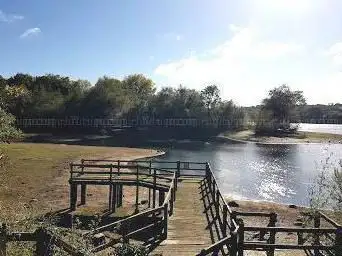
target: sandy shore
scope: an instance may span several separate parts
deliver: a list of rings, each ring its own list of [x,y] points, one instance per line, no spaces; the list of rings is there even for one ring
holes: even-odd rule
[[[323,143],[328,144],[326,143],[337,144],[342,144],[342,135],[334,134],[321,133],[311,132],[299,132],[295,135],[287,137],[263,136],[256,136],[253,130],[245,130],[243,131],[235,132],[231,132],[219,135],[219,139],[224,139],[235,142],[244,143],[270,144],[319,144]]]

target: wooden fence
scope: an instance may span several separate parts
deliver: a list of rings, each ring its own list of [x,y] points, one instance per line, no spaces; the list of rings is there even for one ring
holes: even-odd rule
[[[297,249],[306,251],[310,255],[323,255],[322,252],[326,252],[329,255],[342,255],[342,227],[322,212],[318,212],[313,216],[314,222],[314,227],[309,228],[301,227],[276,227],[277,219],[277,214],[273,212],[268,213],[264,212],[246,212],[232,211],[225,201],[221,193],[214,175],[208,163],[206,174],[206,183],[209,188],[216,211],[216,216],[219,221],[223,238],[213,244],[209,247],[202,250],[197,256],[214,255],[235,255],[242,256],[246,250],[261,250],[266,251],[268,256],[273,256],[276,249],[289,250],[293,250]],[[243,217],[257,217],[270,218],[267,227],[249,226],[244,225]],[[286,234],[290,232],[296,233],[298,237],[296,244],[285,244],[276,242],[277,234]],[[259,233],[257,242],[245,239],[247,232],[255,232]],[[320,223],[324,221],[332,226],[330,228],[322,227]],[[265,242],[261,242],[266,235],[270,236]],[[328,241],[329,244],[324,244],[324,241]]]

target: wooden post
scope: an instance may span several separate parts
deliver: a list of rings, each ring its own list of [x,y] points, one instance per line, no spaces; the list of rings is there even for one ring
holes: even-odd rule
[[[268,227],[274,227],[276,226],[277,218],[277,214],[273,212],[272,212],[270,217],[270,221],[268,225]],[[268,242],[270,244],[275,244],[275,240],[276,232],[274,231],[270,231],[270,236]],[[267,251],[267,256],[274,256],[275,249],[273,247],[272,249],[269,249],[268,253]]]
[[[215,205],[216,215],[218,219],[219,217],[220,210],[219,205],[220,192],[217,188],[215,198]]]
[[[117,166],[118,176],[120,176],[120,160],[118,160],[117,162],[118,168]]]
[[[86,160],[82,159],[81,160],[81,171],[83,175],[84,169],[84,161]]]
[[[123,222],[121,225],[122,233],[123,243],[125,244],[129,244],[129,237],[127,237],[127,235],[129,232],[129,224],[127,222]]]
[[[150,209],[151,205],[151,188],[149,188],[148,193],[148,206]],[[152,161],[149,161],[149,175],[153,174],[152,173],[151,167],[152,165]]]
[[[222,229],[223,237],[227,237],[227,233],[228,219],[227,221],[228,213],[228,208],[226,204],[224,204],[223,207],[223,222],[222,220],[223,224]]]
[[[153,172],[153,208],[155,208],[156,204],[156,170],[154,167]]]
[[[177,188],[175,187],[177,187],[176,183],[177,185],[177,180],[176,182],[177,177],[173,182],[173,201],[177,200],[176,199],[176,192]]]
[[[113,211],[113,207],[112,203],[113,199],[112,200],[113,192],[113,184],[110,184],[109,186],[109,190],[108,197],[109,195],[108,202],[108,207],[109,205],[108,209],[110,213],[111,212]]]
[[[70,184],[70,209],[71,211],[75,211],[76,210],[77,200],[77,184],[71,183]]]
[[[319,228],[320,226],[320,216],[319,212],[315,212],[314,215],[314,226],[315,228]],[[314,235],[314,245],[320,245],[320,236],[319,232],[315,232]],[[314,249],[314,254],[315,256],[319,256],[320,254],[320,253],[319,249]]]
[[[117,207],[121,207],[123,202],[123,186],[122,184],[118,184],[118,190],[119,188],[118,195],[118,202]]]
[[[303,245],[304,244],[303,233],[304,232],[297,232],[298,241],[298,245]]]
[[[113,168],[112,163],[110,166],[110,181],[112,181],[112,176],[113,172],[112,174]]]
[[[136,174],[136,194],[135,213],[138,213],[139,211],[139,167],[137,164],[136,169],[137,173]]]
[[[86,184],[81,184],[81,205],[85,205],[86,203]]]
[[[112,191],[113,195],[112,193],[112,212],[116,213],[114,212],[116,211],[117,197],[117,185],[115,184],[111,185],[113,186]]]
[[[52,256],[52,248],[53,242],[52,244],[52,239],[51,235],[47,233],[44,229],[41,228],[36,231],[37,238],[36,245],[36,255],[39,256],[43,256],[41,255],[48,256]]]
[[[243,251],[244,239],[244,223],[242,219],[239,219],[238,222],[239,227],[238,234],[237,243],[238,241],[238,256],[242,256],[244,255]]]
[[[176,176],[177,178],[180,177],[180,161],[177,161],[177,169]]]
[[[163,236],[165,240],[167,239],[168,227],[168,206],[167,202],[164,206],[164,221]]]
[[[7,236],[7,227],[5,223],[3,223],[0,227],[0,256],[6,256],[6,252]]]
[[[159,190],[159,206],[162,206],[164,202],[165,198],[165,192]]]
[[[170,211],[169,216],[172,216],[173,214],[174,199],[174,188],[171,188],[171,200],[169,201],[170,205]]]
[[[342,226],[338,226],[336,230],[335,239],[335,255],[338,256],[342,256]]]
[[[212,199],[214,203],[215,201],[215,184],[216,186],[215,179],[212,183]]]

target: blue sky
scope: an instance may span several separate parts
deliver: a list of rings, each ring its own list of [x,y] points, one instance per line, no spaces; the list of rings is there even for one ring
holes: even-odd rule
[[[268,89],[286,82],[294,89],[302,89],[309,103],[325,103],[342,102],[342,17],[340,13],[342,2],[337,0],[214,0],[210,1],[188,0],[159,1],[155,0],[136,1],[130,0],[60,0],[56,1],[36,0],[0,0],[0,74],[7,77],[18,72],[34,74],[55,73],[89,80],[94,84],[99,76],[107,75],[121,78],[132,73],[142,73],[152,78],[159,88],[166,85],[175,86],[182,84],[189,87],[199,89],[210,83],[217,83],[225,99],[232,99],[242,105],[258,104],[266,94]]]

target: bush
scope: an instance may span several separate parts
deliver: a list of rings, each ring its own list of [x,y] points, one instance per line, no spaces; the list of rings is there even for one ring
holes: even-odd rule
[[[342,212],[342,160],[339,160],[337,164],[332,161],[332,153],[322,164],[321,169],[313,185],[309,188],[310,207],[317,210],[329,208],[334,210],[337,212]]]
[[[114,253],[110,255],[115,256],[147,256],[148,254],[148,252],[144,247],[127,244],[123,244],[118,247],[116,247]]]

